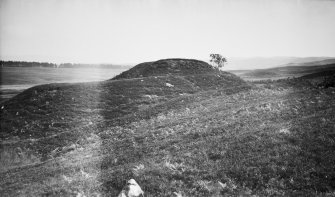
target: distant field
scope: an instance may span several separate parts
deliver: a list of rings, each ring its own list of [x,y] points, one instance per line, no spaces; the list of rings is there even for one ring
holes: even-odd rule
[[[303,63],[305,64],[298,65],[294,65],[279,67],[265,69],[245,70],[231,70],[230,72],[235,74],[242,78],[242,79],[250,81],[265,80],[272,79],[270,80],[275,80],[282,79],[290,77],[302,77],[302,76],[316,73],[325,72],[334,72],[335,70],[335,64],[321,64],[309,65],[311,64]]]
[[[112,78],[128,68],[123,69],[117,68],[118,69],[98,68],[51,68],[29,67],[5,67],[1,69],[0,99],[0,103],[1,101],[12,97],[26,89],[36,85],[52,83],[65,83],[84,82],[99,81],[106,80]]]

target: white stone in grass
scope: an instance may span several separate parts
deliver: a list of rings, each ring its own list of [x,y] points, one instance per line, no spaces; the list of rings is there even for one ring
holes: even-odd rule
[[[223,184],[222,182],[218,181],[218,183],[222,189],[224,189],[228,186],[227,185],[226,183]]]
[[[77,193],[76,197],[86,197],[85,194],[81,193],[82,192],[77,192]]]
[[[169,83],[166,83],[166,86],[169,87],[173,87],[175,86]]]
[[[153,99],[155,99],[159,97],[156,95],[143,95],[144,98]]]
[[[118,196],[119,197],[144,197],[144,193],[141,188],[134,179],[130,179],[127,183],[125,187],[123,189]]]
[[[62,177],[66,182],[71,183],[73,180],[71,178],[64,175],[62,175]]]
[[[279,133],[288,134],[290,133],[290,130],[286,128],[283,128],[279,130]]]
[[[178,192],[173,192],[173,194],[177,197],[182,197],[182,194],[180,192],[176,193]]]
[[[86,172],[81,169],[80,172],[82,176],[86,178],[86,179],[91,178],[91,175],[90,174]]]
[[[144,169],[145,168],[143,164],[141,164],[139,165],[134,167],[133,170],[135,171],[139,171]]]

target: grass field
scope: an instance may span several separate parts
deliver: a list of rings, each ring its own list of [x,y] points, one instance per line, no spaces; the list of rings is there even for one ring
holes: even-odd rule
[[[174,192],[187,196],[335,196],[335,89],[331,86],[326,88],[322,83],[300,78],[246,83],[233,75],[223,72],[199,75],[175,75],[153,76],[89,83],[44,85],[31,88],[1,105],[1,146],[0,193],[4,196],[75,196],[79,195],[94,196],[116,196],[128,179],[134,178],[144,190],[146,196],[173,196]]]
[[[1,74],[0,89],[0,101],[5,100],[14,96],[26,89],[38,85],[52,83],[70,83],[81,82],[100,81],[109,79],[125,70],[120,68],[115,69],[111,68],[56,68],[34,67],[0,67]]]
[[[271,79],[271,80],[280,79],[284,79],[290,77],[290,78],[297,77],[301,77],[307,75],[318,73],[322,73],[324,74],[319,76],[321,76],[325,75],[325,74],[330,72],[331,73],[335,72],[335,68],[334,59],[329,59],[331,60],[327,60],[313,63],[289,64],[285,66],[263,69],[247,70],[243,70],[229,71],[246,80],[251,81],[255,81]],[[327,64],[325,63],[330,62]]]

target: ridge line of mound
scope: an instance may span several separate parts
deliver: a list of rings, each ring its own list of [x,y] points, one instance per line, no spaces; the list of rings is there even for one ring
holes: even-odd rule
[[[112,80],[122,79],[137,78],[153,76],[163,76],[171,74],[176,75],[192,75],[202,73],[200,74],[211,73],[215,73],[219,74],[221,71],[215,70],[212,66],[205,62],[199,60],[191,59],[179,59],[164,59],[156,61],[150,62],[141,63],[126,71],[116,76]]]

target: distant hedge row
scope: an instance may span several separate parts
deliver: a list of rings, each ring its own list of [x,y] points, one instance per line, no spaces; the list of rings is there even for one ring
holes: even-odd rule
[[[1,67],[57,67],[57,64],[45,62],[33,62],[17,61],[0,61]]]
[[[92,64],[72,63],[64,63],[58,64],[46,62],[36,62],[16,61],[5,61],[1,60],[0,63],[1,67],[45,67],[52,68],[56,67],[61,68],[117,68],[124,69],[129,67],[129,65],[124,65],[104,64]]]

